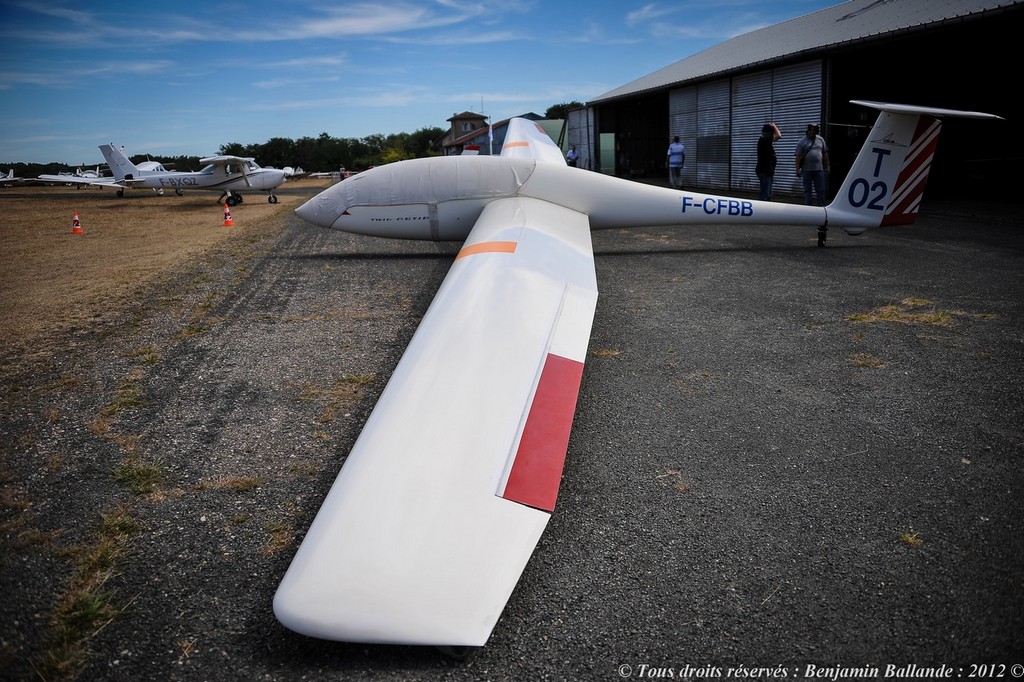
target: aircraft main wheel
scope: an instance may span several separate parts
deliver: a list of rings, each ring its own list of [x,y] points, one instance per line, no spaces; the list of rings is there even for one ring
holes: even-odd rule
[[[180,189],[175,189],[175,191],[176,195],[181,196],[183,196],[183,191]]]
[[[228,196],[225,203],[229,206],[233,207],[237,205],[239,203],[239,199],[237,197],[233,196]]]
[[[827,239],[827,228],[819,228],[818,233],[818,247],[824,247],[826,243]]]
[[[275,195],[269,195],[268,198],[268,202],[271,204],[275,204],[279,201]]]
[[[124,194],[124,190],[122,189],[118,189],[116,193],[116,196],[119,198],[123,198]]]

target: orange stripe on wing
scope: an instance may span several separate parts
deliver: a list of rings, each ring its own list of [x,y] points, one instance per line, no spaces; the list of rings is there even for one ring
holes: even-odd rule
[[[515,253],[517,246],[517,242],[509,241],[491,241],[489,242],[483,242],[463,247],[456,257],[456,260],[468,256],[484,253]]]
[[[527,147],[531,144],[527,141],[507,141],[503,146],[503,148],[508,147]]]

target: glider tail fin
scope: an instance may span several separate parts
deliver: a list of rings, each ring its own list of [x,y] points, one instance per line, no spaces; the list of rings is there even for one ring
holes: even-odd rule
[[[521,118],[511,118],[508,123],[505,140],[500,155],[506,157],[528,159],[565,166],[566,162],[561,151],[544,129],[536,122]]]
[[[126,180],[138,179],[141,174],[138,168],[118,149],[111,144],[106,144],[98,146],[112,172],[116,180],[119,182]]]
[[[942,117],[947,116],[987,119],[997,119],[1001,117],[983,113],[862,101],[852,102],[877,109],[880,113],[841,188],[827,210],[829,224],[842,227],[850,234],[859,234],[869,227],[910,224],[915,222],[937,145]]]

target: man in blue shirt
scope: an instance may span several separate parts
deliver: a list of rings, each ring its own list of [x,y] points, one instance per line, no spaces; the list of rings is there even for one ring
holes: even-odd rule
[[[682,189],[682,172],[685,161],[685,147],[680,141],[678,136],[674,136],[672,142],[668,148],[667,155],[669,170],[669,175],[670,185],[676,189]]]
[[[569,151],[566,156],[567,165],[574,167],[578,165],[579,154],[576,149],[576,145],[572,145]]]

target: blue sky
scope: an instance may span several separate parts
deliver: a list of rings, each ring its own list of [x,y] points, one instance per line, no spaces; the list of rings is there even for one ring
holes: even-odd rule
[[[626,0],[432,0],[345,2],[209,0],[165,2],[0,1],[0,162],[58,162],[94,165],[101,160],[97,145],[109,142],[125,146],[130,154],[211,155],[226,143],[262,143],[273,137],[298,138],[326,133],[334,137],[353,138],[447,126],[446,120],[457,111],[481,111],[497,120],[572,100],[585,101],[736,35],[836,4],[838,0],[701,0],[634,2]]]

